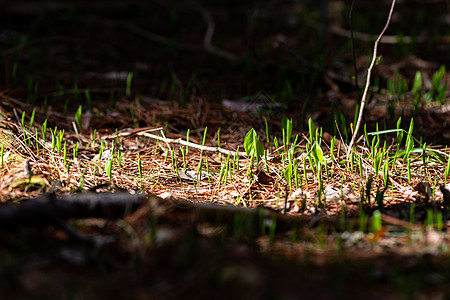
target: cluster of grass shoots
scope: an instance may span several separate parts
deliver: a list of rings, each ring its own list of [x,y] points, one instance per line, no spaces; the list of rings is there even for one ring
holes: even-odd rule
[[[266,121],[265,143],[254,128],[250,130],[242,143],[247,155],[244,165],[237,152],[224,157],[220,154],[221,166],[217,171],[211,168],[207,155],[200,149],[192,183],[196,189],[204,177],[208,179],[208,184],[214,186],[217,190],[233,182],[242,180],[242,171],[246,169],[246,176],[251,183],[258,172],[275,173],[279,186],[287,186],[287,196],[300,189],[304,190],[315,188],[319,207],[323,207],[327,199],[323,188],[336,182],[336,175],[341,174],[343,182],[346,173],[360,180],[359,192],[366,195],[370,203],[371,184],[376,184],[378,191],[394,190],[393,182],[399,179],[404,180],[409,184],[416,175],[428,178],[432,183],[434,192],[438,184],[447,183],[450,171],[450,165],[446,151],[439,151],[414,138],[414,121],[411,117],[408,130],[402,129],[402,119],[399,117],[396,129],[378,130],[371,132],[364,131],[365,146],[352,149],[351,155],[347,160],[337,156],[336,137],[332,139],[329,145],[322,140],[322,128],[316,128],[312,120],[308,121],[308,136],[300,140],[299,134],[292,136],[293,128],[293,120],[284,117],[281,121],[281,146],[276,135],[271,138]],[[98,147],[96,131],[92,132],[92,141],[81,143],[81,129],[82,105],[75,113],[74,130],[78,138],[74,141],[66,138],[64,129],[48,128],[45,120],[39,131],[34,125],[35,109],[32,113],[27,124],[25,113],[22,114],[22,127],[24,144],[41,156],[51,156],[51,161],[60,161],[65,172],[70,172],[71,166],[75,164],[78,170],[94,169],[93,175],[104,174],[110,183],[114,183],[114,176],[122,164],[123,154],[113,141],[101,139]],[[179,165],[185,173],[190,167],[187,161],[188,156],[196,155],[186,146],[170,149],[166,152],[165,160],[170,157],[172,166],[171,171],[181,180]],[[91,168],[88,164],[80,166],[79,154],[87,149],[98,150],[97,159],[92,159],[96,165]],[[145,189],[144,182],[143,161],[138,152],[136,156],[137,177],[139,181],[135,186]],[[279,166],[270,163],[270,158],[275,155],[280,157],[281,162]],[[201,146],[205,146],[208,134],[205,126]],[[216,134],[218,147],[221,147],[220,130]],[[381,209],[383,201],[377,193],[377,202]],[[244,196],[240,194],[235,202],[245,201]],[[390,144],[388,138],[380,138],[395,134]],[[121,142],[116,130],[116,142]],[[86,174],[82,173],[77,176],[86,178]],[[185,138],[189,142],[189,130]],[[180,156],[183,163],[177,162]],[[108,155],[104,156],[107,147]],[[353,184],[353,189],[359,188]]]
[[[323,128],[317,128],[309,118],[307,136],[295,134],[294,121],[284,116],[281,120],[281,132],[278,137],[269,131],[268,119],[264,119],[265,131],[263,135],[251,128],[242,141],[246,156],[242,158],[238,149],[224,156],[219,152],[220,167],[211,166],[209,155],[202,150],[191,150],[189,146],[171,147],[161,152],[163,142],[140,139],[143,144],[153,144],[151,154],[141,156],[140,152],[124,155],[121,150],[121,138],[116,130],[116,138],[103,138],[94,130],[89,141],[83,138],[83,106],[79,105],[74,116],[73,128],[77,139],[68,138],[64,129],[48,128],[46,119],[38,129],[34,123],[36,110],[28,117],[23,112],[21,122],[23,144],[31,151],[46,159],[52,167],[55,177],[67,180],[66,187],[73,191],[85,189],[107,181],[112,187],[122,185],[152,192],[171,174],[178,180],[179,190],[188,191],[192,185],[195,192],[194,197],[198,197],[198,188],[207,185],[212,192],[205,196],[211,200],[220,200],[221,192],[232,188],[238,192],[234,197],[234,204],[253,205],[259,201],[278,204],[281,200],[302,195],[299,204],[304,212],[307,205],[306,195],[297,191],[315,191],[312,205],[316,207],[316,212],[325,210],[328,202],[325,187],[338,184],[343,198],[343,186],[348,186],[351,191],[359,196],[362,204],[374,206],[381,212],[386,205],[385,196],[389,193],[393,194],[399,186],[411,185],[418,177],[430,182],[434,196],[437,185],[447,184],[450,173],[449,149],[440,150],[430,146],[414,137],[414,119],[410,118],[408,131],[403,129],[402,118],[398,119],[396,129],[379,129],[369,133],[365,127],[363,143],[352,149],[349,157],[342,157],[342,143],[334,136],[328,144],[323,138]],[[420,103],[434,101],[444,104],[447,86],[443,81],[446,67],[442,67],[433,75],[431,90],[423,91],[421,73],[417,72],[410,93],[407,84],[398,74],[387,84],[387,93],[393,99],[402,100],[411,95],[416,112]],[[258,185],[264,190],[269,183],[257,182],[261,172],[270,174],[271,184],[276,187],[276,192],[263,193],[256,197],[249,192],[251,187]],[[349,138],[348,119],[338,110],[334,114],[335,132],[342,133],[344,140]],[[125,97],[130,99],[133,73],[129,73],[126,79]],[[130,113],[134,128],[139,127],[134,102],[130,102]],[[85,89],[84,94],[89,110],[94,111],[89,89]],[[206,146],[208,139],[208,128],[205,126],[200,146]],[[29,83],[29,98],[37,93],[38,85]],[[222,148],[220,129],[215,133],[217,148]],[[81,92],[76,83],[72,92],[76,99],[80,98]],[[172,79],[169,91],[174,98],[176,77]],[[194,73],[187,88],[192,90],[196,79]],[[374,214],[371,227],[378,228],[378,222]],[[4,144],[1,150],[1,164],[4,165]],[[167,121],[161,134],[165,138],[168,126]],[[185,141],[189,142],[191,132],[187,130]],[[280,163],[271,163],[274,157],[278,158]],[[165,166],[170,157],[170,169]],[[149,170],[148,165],[155,166],[155,170]],[[429,219],[443,219],[438,215]],[[185,183],[186,178],[191,181]]]

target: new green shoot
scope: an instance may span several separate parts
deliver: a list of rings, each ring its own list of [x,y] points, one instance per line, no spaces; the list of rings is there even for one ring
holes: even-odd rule
[[[79,132],[81,132],[82,128],[82,118],[81,120],[82,114],[82,106],[80,105],[77,110],[75,114],[75,119],[77,126]]]
[[[89,89],[86,89],[85,91],[85,95],[87,102],[88,106],[92,113],[94,112],[94,109],[92,99],[90,95]]]
[[[139,178],[142,179],[142,164],[140,155],[138,152],[138,170]]]
[[[449,177],[450,173],[450,155],[447,160],[447,163],[444,174],[445,175],[444,178],[445,184],[447,184],[447,181]]]
[[[112,167],[113,159],[111,158],[110,160],[109,158],[105,164],[105,170],[109,179],[109,182],[112,182]]]
[[[380,211],[376,210],[372,215],[371,226],[371,232],[374,233],[378,232],[381,228],[382,226],[381,215]]]
[[[1,147],[0,151],[1,161],[1,165],[3,168],[4,164],[4,144],[2,144]]]
[[[131,72],[129,73],[128,74],[126,80],[126,96],[128,99],[131,95],[131,86],[133,75],[133,73]]]
[[[32,111],[32,112],[29,123],[29,128],[32,128],[34,122],[36,110],[35,107]]]
[[[204,146],[206,142],[207,132],[207,125],[204,130],[202,144],[202,146]]]
[[[258,164],[263,155],[265,150],[263,145],[256,133],[256,131],[252,128],[246,135],[246,136],[244,140],[244,148],[247,155],[248,156],[252,158],[256,158]]]

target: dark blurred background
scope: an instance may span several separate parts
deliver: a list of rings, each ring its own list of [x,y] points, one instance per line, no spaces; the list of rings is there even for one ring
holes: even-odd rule
[[[0,12],[0,56],[2,63],[0,87],[16,98],[27,99],[36,105],[45,101],[54,105],[66,100],[61,95],[70,90],[91,88],[92,99],[98,103],[112,103],[124,95],[127,74],[133,72],[132,94],[173,101],[183,106],[197,96],[212,102],[227,99],[238,99],[263,92],[297,110],[316,110],[336,100],[326,94],[331,90],[358,101],[358,92],[353,79],[355,74],[349,28],[349,14],[351,1],[293,1],[271,0],[261,1],[205,0],[194,1],[8,1],[3,3]],[[448,65],[450,58],[450,25],[449,2],[445,0],[400,1],[396,6],[391,25],[386,34],[386,42],[379,45],[379,53],[383,58],[375,76],[381,85],[398,73],[411,83],[417,70],[421,70],[430,76],[442,65]],[[361,87],[370,58],[374,40],[384,26],[391,1],[355,1],[352,18],[357,76]],[[85,100],[69,101],[67,109],[74,109]]]

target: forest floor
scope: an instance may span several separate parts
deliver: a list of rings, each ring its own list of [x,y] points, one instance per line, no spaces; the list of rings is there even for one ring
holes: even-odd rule
[[[0,56],[5,70],[0,75],[1,164],[0,193],[0,299],[59,298],[114,299],[231,298],[280,299],[312,298],[325,299],[444,299],[450,296],[450,148],[450,76],[445,69],[450,64],[449,8],[447,2],[438,0],[431,4],[418,0],[413,9],[401,2],[395,9],[394,18],[379,47],[380,61],[375,67],[363,124],[356,146],[347,154],[374,40],[384,26],[390,3],[365,1],[356,4],[352,18],[355,54],[352,50],[348,20],[349,4],[332,0],[322,7],[315,1],[292,2],[254,1],[245,4],[235,1],[156,1],[150,4],[137,2],[50,2],[42,6],[25,1],[6,5],[0,16]],[[398,21],[411,18],[414,27]]]

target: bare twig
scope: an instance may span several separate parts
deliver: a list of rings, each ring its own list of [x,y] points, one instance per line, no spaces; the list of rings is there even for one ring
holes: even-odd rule
[[[428,35],[421,35],[416,37],[406,36],[408,35],[402,36],[402,40],[399,40],[398,36],[392,35],[384,35],[379,42],[381,44],[390,44],[390,45],[402,43],[405,44],[409,44],[413,43],[417,44],[421,44],[430,42],[431,37]],[[350,38],[352,34],[350,29],[346,29],[335,25],[331,25],[327,27],[327,31],[332,34],[346,38]],[[374,36],[368,33],[363,32],[353,31],[353,36],[354,40],[365,42],[373,42]],[[433,41],[437,43],[450,43],[450,35],[444,35],[437,37],[433,37]],[[312,27],[316,29],[321,29],[321,23],[308,22],[307,24]]]
[[[144,136],[155,139],[165,142],[169,144],[178,144],[191,147],[194,148],[204,151],[210,151],[217,152],[228,155],[228,154],[232,155],[247,156],[246,152],[240,152],[232,151],[217,147],[204,146],[200,145],[190,142],[185,141],[180,138],[176,139],[172,139],[163,137],[145,132],[140,132],[136,135]]]
[[[170,144],[178,144],[194,148],[205,151],[219,152],[223,154],[238,155],[242,157],[247,156],[246,152],[238,152],[225,149],[217,147],[204,146],[183,140],[181,138],[175,139],[167,138],[164,136],[160,136],[149,133],[149,131],[157,131],[163,128],[138,128],[140,129],[135,129],[123,132],[118,133],[103,137],[103,138],[108,139],[113,139],[118,136],[123,137],[133,135],[145,136],[154,139],[164,142],[169,145]]]
[[[230,60],[235,60],[239,57],[232,53],[215,47],[211,44],[215,29],[215,24],[214,20],[209,12],[197,4],[193,4],[196,9],[200,11],[205,22],[206,22],[207,28],[203,40],[203,46],[195,44],[191,44],[176,42],[170,39],[152,32],[147,31],[140,27],[127,22],[121,22],[117,23],[106,19],[102,19],[102,23],[108,26],[122,28],[136,35],[156,43],[167,45],[186,51],[205,51],[214,55]],[[99,21],[99,17],[95,20]]]
[[[9,227],[23,226],[28,224],[37,225],[58,225],[62,221],[73,218],[90,218],[94,217],[112,219],[120,218],[133,211],[147,198],[144,194],[116,193],[83,193],[79,194],[54,196],[50,195],[43,195],[31,200],[25,201],[19,204],[0,206],[0,225],[2,228]]]
[[[198,9],[202,15],[203,18],[207,25],[207,27],[203,41],[203,46],[206,51],[229,60],[236,60],[236,55],[227,51],[217,48],[212,45],[212,38],[214,34],[215,30],[215,23],[213,18],[209,12],[205,9],[196,3],[192,1],[192,5]]]
[[[350,144],[347,150],[347,157],[349,156],[353,146],[360,127],[361,125],[362,117],[364,110],[367,95],[368,91],[370,85],[371,73],[376,61],[377,57],[377,51],[378,45],[383,35],[387,29],[390,23],[396,0],[392,0],[392,2],[387,21],[384,27],[374,44],[373,55],[371,63],[368,69],[365,87],[362,97],[361,102],[358,119],[353,134]]]

